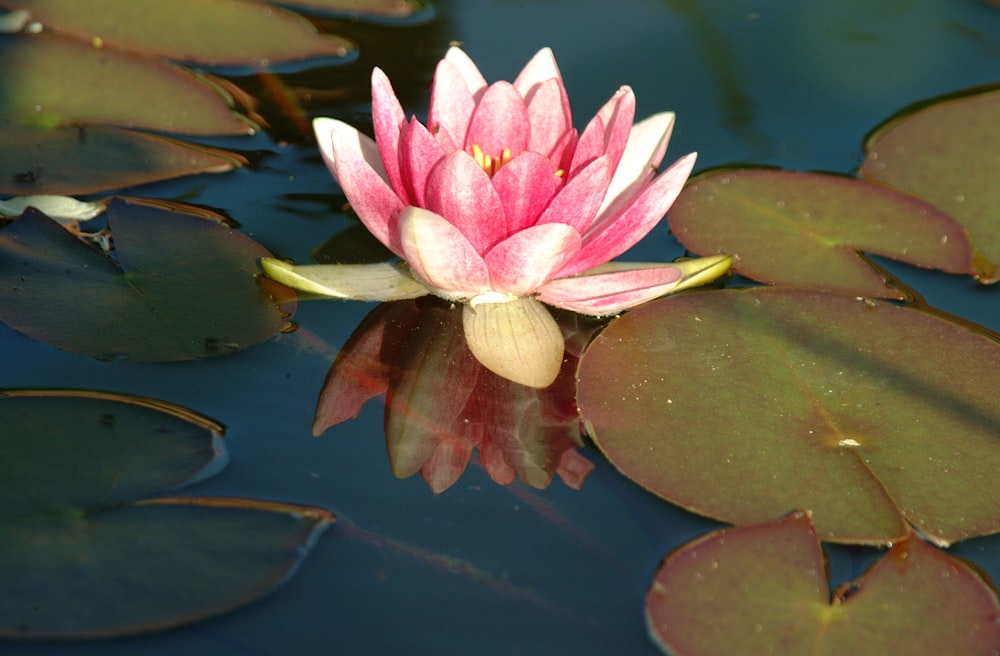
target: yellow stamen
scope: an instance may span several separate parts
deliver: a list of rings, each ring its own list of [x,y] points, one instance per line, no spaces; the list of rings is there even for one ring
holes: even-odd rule
[[[503,166],[512,159],[512,153],[509,148],[505,148],[499,156],[495,157],[485,154],[479,145],[473,143],[472,148],[472,154],[475,160],[487,173],[491,177]]]

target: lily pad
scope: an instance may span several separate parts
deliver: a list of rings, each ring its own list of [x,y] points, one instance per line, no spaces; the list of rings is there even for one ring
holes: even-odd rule
[[[1000,531],[1000,488],[993,483],[1000,468],[1000,399],[995,392],[996,371],[1000,371],[1000,343],[932,313],[888,303],[820,292],[767,287],[686,294],[646,304],[616,320],[594,340],[580,364],[578,403],[599,447],[624,474],[652,492],[689,510],[735,524],[755,524],[797,508],[811,511],[822,538],[833,541],[883,544],[904,538],[912,526],[938,545]]]
[[[280,4],[305,10],[320,11],[337,14],[345,14],[355,19],[365,20],[380,19],[394,19],[392,20],[423,18],[429,20],[433,15],[433,10],[425,0],[281,0]]]
[[[0,120],[3,129],[0,139],[0,194],[60,195],[91,194],[200,173],[221,173],[246,165],[247,160],[242,156],[222,150],[161,136],[113,127],[93,126],[48,129],[22,125]]]
[[[123,357],[152,361],[181,360],[229,353],[259,342],[289,327],[287,317],[294,306],[290,294],[273,300],[255,280],[257,259],[270,255],[259,243],[214,221],[114,198],[106,210],[115,248],[113,258],[78,239],[54,221],[32,208],[0,232],[0,320],[28,335],[62,349],[103,358]]]
[[[253,0],[176,0],[166,3],[155,0],[93,0],[84,4],[74,0],[1,0],[0,7],[29,10],[32,19],[53,30],[91,44],[117,47],[199,65],[267,67],[270,63],[302,60],[314,57],[344,57],[354,50],[353,43],[341,37],[320,34],[312,24],[302,16],[275,6]]]
[[[260,597],[289,576],[318,536],[335,518],[324,509],[244,499],[162,498],[136,501],[137,497],[194,482],[219,470],[226,461],[221,425],[189,410],[161,401],[117,394],[76,390],[5,390],[0,393],[0,418],[5,428],[0,443],[0,474],[5,482],[0,500],[0,547],[5,555],[0,573],[0,637],[34,639],[107,637],[168,628],[221,613]]]
[[[734,257],[733,270],[757,281],[872,297],[903,299],[903,293],[887,284],[881,275],[858,254],[858,250],[899,260],[917,266],[964,274],[972,273],[971,250],[966,232],[941,210],[908,195],[884,187],[834,175],[767,169],[718,169],[693,178],[672,207],[668,217],[671,229],[687,250],[704,255],[730,252]]]
[[[673,656],[728,656],[732,654],[810,654],[816,656],[844,654],[935,654],[992,655],[1000,644],[1000,606],[993,590],[973,569],[911,535],[896,544],[857,581],[841,586],[830,600],[821,545],[807,513],[795,513],[779,521],[711,533],[681,547],[666,558],[658,570],[646,599],[647,622],[654,641]]]
[[[957,96],[950,96],[906,110],[875,130],[865,142],[866,157],[858,172],[862,178],[890,185],[926,200],[950,214],[970,232],[976,250],[975,267],[979,281],[992,284],[1000,278],[1000,221],[996,210],[1000,205],[1000,161],[997,157],[1000,147],[1000,88],[994,87]]]
[[[49,33],[0,35],[0,69],[8,72],[0,80],[0,116],[22,123],[47,128],[83,124],[98,124],[194,135],[243,135],[253,133],[257,126],[235,112],[217,86],[197,77],[187,70],[156,57],[107,47],[95,47],[92,43]]]

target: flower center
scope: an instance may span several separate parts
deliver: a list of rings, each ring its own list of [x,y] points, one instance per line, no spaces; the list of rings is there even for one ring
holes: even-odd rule
[[[502,152],[499,156],[495,157],[485,154],[479,145],[473,143],[472,148],[472,155],[476,161],[487,173],[491,177],[504,165],[512,159],[512,154],[510,148],[504,148]]]

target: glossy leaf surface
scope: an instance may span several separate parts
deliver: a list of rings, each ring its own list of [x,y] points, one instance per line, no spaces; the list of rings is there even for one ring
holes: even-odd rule
[[[758,281],[873,297],[904,298],[900,291],[887,285],[880,274],[859,256],[857,251],[881,255],[919,266],[955,273],[971,273],[971,253],[968,239],[961,227],[939,210],[912,197],[878,186],[839,176],[768,169],[724,169],[711,171],[692,180],[667,215],[672,231],[687,249],[702,255],[725,253],[734,255],[733,271]]]
[[[261,596],[290,575],[318,536],[334,519],[330,513],[316,508],[244,499],[174,498],[134,501],[138,497],[186,484],[211,474],[226,464],[221,425],[186,409],[160,401],[123,395],[75,390],[7,390],[0,393],[0,419],[5,427],[0,442],[0,472],[5,482],[0,500],[0,543],[4,556],[0,574],[0,637],[29,639],[107,637],[168,628],[221,613]]]
[[[62,349],[104,358],[120,357],[156,361],[190,359],[228,353],[262,341],[287,327],[286,315],[254,280],[257,259],[270,254],[251,239],[213,221],[117,199],[108,204],[108,220],[115,246],[114,259],[80,240],[53,221],[33,209],[0,232],[0,319],[23,333]]]
[[[28,9],[33,20],[39,21],[47,28],[89,43],[96,43],[163,56],[178,61],[210,66],[237,65],[265,67],[272,62],[292,61],[321,56],[343,57],[353,50],[352,44],[344,38],[320,34],[307,19],[292,12],[254,0],[175,0],[165,3],[154,0],[94,0],[84,3],[73,0],[4,0],[0,5],[13,9]]]
[[[905,112],[887,122],[870,135],[865,145],[867,155],[859,171],[860,177],[890,185],[924,199],[947,212],[967,228],[978,251],[975,266],[982,282],[994,282],[1000,278],[1000,223],[997,219],[997,209],[1000,205],[1000,160],[996,157],[1000,149],[1000,90],[995,87],[956,97],[948,97]]]
[[[646,599],[647,622],[654,640],[673,656],[728,656],[732,654],[810,654],[816,656],[847,654],[963,654],[971,656],[993,654],[1000,643],[1000,609],[995,592],[969,566],[911,535],[894,546],[858,580],[840,587],[830,601],[823,553],[815,529],[805,513],[795,513],[780,521],[714,532],[692,541],[669,555],[658,570]]]
[[[907,535],[910,524],[939,545],[1000,531],[1000,489],[991,483],[1000,467],[1000,400],[994,392],[995,373],[1000,370],[1000,346],[993,339],[930,314],[891,304],[803,290],[759,288],[682,295],[642,306],[615,321],[597,337],[583,357],[579,373],[579,404],[600,448],[624,474],[665,499],[696,512],[736,524],[751,524],[799,508],[811,511],[823,540],[884,544]]]
[[[0,69],[7,72],[0,80],[0,116],[21,123],[46,128],[83,124],[100,124],[184,134],[249,134],[257,127],[235,113],[217,87],[197,77],[189,71],[153,56],[93,45],[73,38],[44,33],[0,35]]]
[[[0,138],[0,194],[48,194],[53,195],[90,194],[200,173],[221,173],[246,165],[246,160],[241,156],[214,148],[157,135],[114,127],[94,126],[47,129],[5,122]]]

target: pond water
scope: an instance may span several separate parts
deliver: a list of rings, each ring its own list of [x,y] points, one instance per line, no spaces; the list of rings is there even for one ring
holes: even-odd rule
[[[435,496],[419,476],[397,481],[386,459],[381,402],[371,401],[357,418],[313,438],[310,431],[317,396],[332,358],[373,304],[318,302],[300,304],[295,320],[301,330],[228,357],[170,364],[108,363],[56,350],[0,324],[0,386],[86,387],[145,395],[195,409],[226,424],[231,461],[226,470],[189,492],[281,500],[329,508],[340,517],[291,579],[273,594],[231,614],[167,633],[97,643],[0,645],[0,652],[15,654],[210,654],[349,653],[466,654],[657,654],[643,621],[643,598],[657,564],[668,551],[721,524],[683,512],[631,484],[589,446],[582,453],[597,466],[578,491],[557,480],[546,490],[497,485],[474,463],[450,490]],[[909,103],[996,80],[1000,55],[1000,10],[978,1],[806,2],[706,0],[537,1],[441,0],[431,23],[409,26],[338,24],[337,30],[358,40],[361,56],[341,73],[328,68],[291,73],[296,80],[323,88],[334,74],[365,86],[371,65],[381,65],[400,86],[408,112],[424,114],[432,66],[451,42],[459,42],[489,80],[510,79],[541,46],[553,47],[579,126],[623,83],[634,87],[640,117],[670,108],[678,117],[667,160],[697,150],[698,170],[739,162],[850,174],[861,161],[864,135]],[[350,221],[336,210],[343,200],[311,143],[280,144],[263,133],[251,139],[212,142],[253,153],[256,166],[219,176],[198,176],[129,190],[135,195],[175,199],[221,208],[275,255],[300,262]],[[1000,331],[997,290],[946,281],[947,276],[886,262],[891,271],[925,295],[930,304]],[[834,585],[860,573],[878,551],[847,547],[832,547],[831,575]],[[954,548],[1000,582],[1000,538],[973,539]],[[627,259],[667,261],[684,253],[663,222]],[[364,99],[309,106],[311,114],[337,116],[361,126],[370,119]]]

